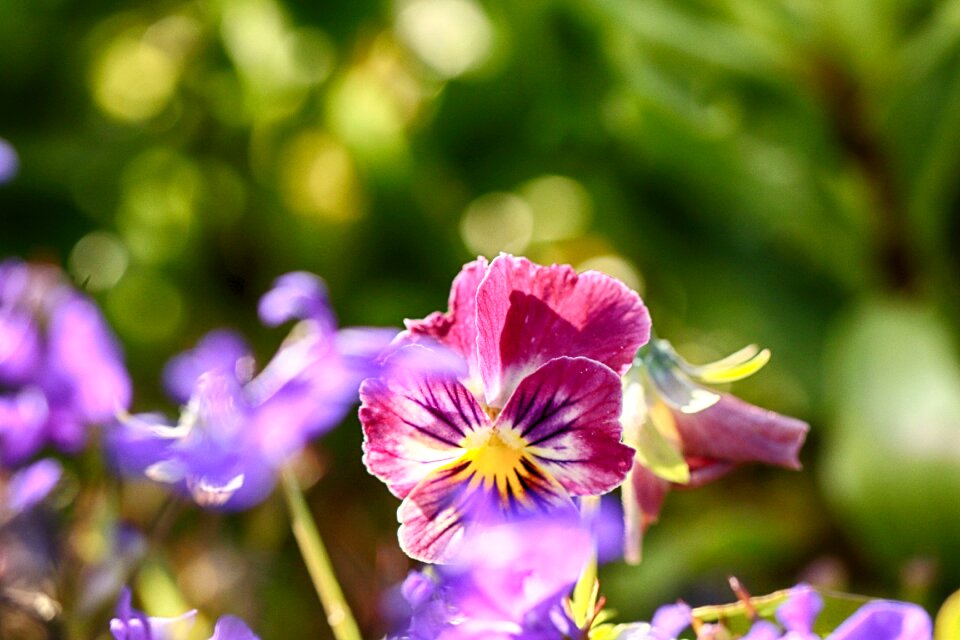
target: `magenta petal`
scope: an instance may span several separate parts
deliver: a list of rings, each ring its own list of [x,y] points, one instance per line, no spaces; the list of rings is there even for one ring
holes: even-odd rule
[[[700,412],[692,414],[673,413],[685,455],[723,460],[735,463],[760,462],[795,469],[800,468],[799,453],[810,426],[803,421],[759,408],[730,395],[723,395],[717,404]]]
[[[440,470],[427,477],[408,494],[398,510],[397,517],[401,524],[398,534],[401,549],[410,557],[427,563],[447,563],[458,555],[470,514],[478,510],[484,498],[483,491],[469,491],[466,483],[461,481],[456,475],[462,470],[459,466]]]
[[[520,380],[548,361],[561,356],[586,357],[599,361],[621,374],[628,368],[637,349],[649,340],[650,324],[648,312],[637,294],[614,278],[592,271],[578,275],[572,267],[565,265],[539,266],[526,259],[502,254],[492,262],[477,292],[479,365],[490,406],[502,406]]]
[[[420,336],[435,340],[463,357],[468,365],[470,379],[480,380],[480,374],[477,349],[477,291],[487,271],[488,264],[486,258],[480,257],[478,259],[465,265],[453,281],[448,303],[449,309],[446,313],[435,312],[423,320],[407,320],[406,324],[410,337],[415,340]]]
[[[620,379],[609,367],[589,359],[560,357],[549,362],[522,380],[499,417],[498,424],[511,424],[527,442],[527,453],[573,495],[598,495],[611,490],[621,483],[630,469],[634,456],[633,450],[620,442],[621,430],[620,420],[622,391]]]
[[[367,379],[360,388],[362,404],[359,413],[365,436],[363,461],[370,472],[385,482],[393,494],[403,499],[428,473],[462,456],[461,442],[466,434],[489,423],[488,418],[476,400],[462,384],[450,378],[432,378],[409,376],[396,376],[389,379]]]

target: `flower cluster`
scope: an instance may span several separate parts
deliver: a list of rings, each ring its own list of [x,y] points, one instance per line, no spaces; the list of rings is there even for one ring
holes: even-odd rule
[[[176,617],[149,617],[132,607],[132,596],[129,589],[124,589],[117,605],[115,615],[110,622],[110,630],[114,640],[176,640],[183,637],[193,624],[197,611],[193,610]],[[233,616],[223,616],[217,621],[213,634],[208,640],[260,640],[241,619]]]
[[[76,452],[85,444],[88,426],[112,421],[117,413],[126,409],[130,400],[131,385],[120,355],[120,350],[95,304],[67,283],[62,273],[54,267],[30,265],[17,260],[0,262],[0,466],[16,466],[28,460],[47,444],[66,452]]]
[[[741,640],[931,640],[932,626],[929,615],[919,606],[898,601],[876,600],[864,604],[834,630],[824,636],[814,631],[816,620],[824,605],[823,598],[811,586],[801,584],[789,590],[785,600],[775,611],[776,622],[769,620],[756,620]],[[694,611],[687,604],[679,603],[659,608],[649,626],[645,624],[636,625],[622,640],[673,640],[692,624],[697,626],[697,640],[711,640],[730,636],[720,624],[698,623]]]
[[[406,322],[406,329],[338,328],[322,280],[304,271],[283,275],[260,300],[259,317],[269,327],[295,323],[267,364],[258,368],[244,338],[231,330],[217,329],[169,362],[162,376],[169,395],[182,409],[176,422],[154,413],[127,414],[132,390],[116,344],[94,303],[70,286],[58,270],[8,260],[0,269],[0,528],[48,496],[61,477],[61,464],[49,458],[14,472],[49,444],[67,453],[83,446],[89,425],[107,423],[104,440],[115,470],[175,486],[201,506],[235,511],[259,503],[273,490],[279,472],[299,450],[337,424],[359,399],[364,464],[399,500],[399,545],[412,558],[432,565],[412,572],[402,586],[404,618],[387,640],[676,640],[690,628],[699,640],[736,638],[729,627],[682,603],[661,608],[649,623],[611,624],[596,579],[597,562],[610,558],[609,530],[628,561],[639,561],[641,535],[656,518],[670,488],[702,486],[743,463],[756,462],[796,469],[809,425],[759,408],[704,385],[735,381],[759,370],[770,354],[752,346],[716,363],[696,367],[682,359],[668,342],[652,336],[649,312],[637,294],[611,276],[504,255],[467,263],[452,284],[448,310]],[[931,619],[918,606],[888,601],[868,602],[834,630],[820,630],[816,623],[824,600],[816,590],[801,584],[765,619],[752,614],[740,640],[821,640],[906,640],[931,640]],[[360,637],[338,589],[330,585],[332,571],[292,473],[284,481],[294,530],[338,640]],[[150,617],[132,607],[130,590],[124,590],[109,628],[115,640],[160,640],[179,637],[193,624],[195,611],[173,618]],[[241,619],[226,615],[217,622],[211,640],[257,640]],[[621,488],[623,526],[609,527],[599,497]],[[110,598],[129,577],[126,567],[108,580]]]
[[[151,479],[180,487],[201,506],[243,510],[264,499],[273,488],[279,467],[304,444],[339,423],[353,403],[361,380],[381,370],[378,358],[397,333],[393,330],[371,329],[337,330],[322,281],[314,275],[297,271],[281,277],[261,300],[259,310],[262,321],[270,327],[298,319],[289,337],[259,374],[254,375],[253,355],[240,335],[222,329],[204,336],[193,350],[175,357],[167,366],[164,378],[172,398],[185,404],[178,422],[171,426],[161,414],[137,414],[120,421],[108,434],[108,445],[116,467],[127,474],[144,474]]]

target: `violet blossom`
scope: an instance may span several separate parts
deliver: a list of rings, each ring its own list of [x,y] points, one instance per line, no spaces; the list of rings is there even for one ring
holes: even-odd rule
[[[455,557],[470,521],[512,517],[532,512],[572,509],[574,496],[602,495],[622,483],[632,462],[634,451],[620,442],[621,375],[629,367],[634,353],[649,337],[649,314],[637,294],[615,279],[592,270],[578,275],[570,266],[541,266],[503,253],[489,264],[483,257],[465,266],[453,282],[448,313],[435,313],[422,320],[408,322],[400,343],[438,342],[458,354],[466,364],[460,376],[403,372],[366,381],[361,388],[360,418],[364,429],[364,461],[369,471],[385,482],[392,493],[403,500],[398,512],[400,545],[409,556],[428,562],[445,562]]]
[[[0,263],[0,466],[18,466],[49,444],[69,453],[78,451],[85,443],[88,427],[110,421],[128,406],[131,391],[129,378],[122,362],[119,347],[96,305],[68,283],[60,270],[52,266],[30,265],[15,259]]]
[[[15,176],[19,168],[19,159],[15,150],[11,144],[0,137],[0,184],[7,182]]]
[[[150,617],[132,607],[130,590],[126,587],[122,592],[116,608],[115,615],[110,622],[110,630],[115,640],[176,640],[186,638],[188,630],[192,627],[197,611],[192,610],[175,617]],[[236,616],[222,616],[217,622],[213,634],[209,640],[258,640],[258,638],[243,621]]]
[[[53,459],[42,459],[13,473],[6,479],[0,477],[0,525],[37,505],[49,495],[60,481],[63,471],[61,464]]]
[[[202,339],[194,349],[171,360],[165,372],[165,380],[173,398],[186,403],[177,423],[172,426],[162,414],[138,414],[121,421],[110,433],[107,441],[113,461],[121,472],[140,475],[181,488],[201,506],[243,510],[263,500],[273,490],[279,468],[309,441],[338,424],[356,401],[360,380],[392,366],[421,366],[414,355],[398,354],[385,362],[379,358],[398,332],[392,329],[337,329],[322,280],[311,274],[300,272],[283,275],[260,301],[260,319],[271,326],[298,319],[289,336],[260,373],[256,374],[252,354],[241,337],[228,331],[214,331]]]
[[[824,605],[822,597],[810,585],[800,584],[788,591],[787,598],[775,611],[776,623],[768,620],[756,620],[745,635],[739,637],[743,640],[932,640],[932,625],[929,615],[918,605],[899,601],[877,600],[867,602],[831,632],[822,636],[814,630],[815,623]],[[673,640],[692,624],[695,612],[683,602],[658,608],[650,625],[628,625],[632,630],[620,636],[620,640]],[[697,640],[707,640],[717,637],[733,637],[720,624],[702,624],[697,631]]]
[[[572,619],[569,596],[582,571],[590,560],[592,543],[589,531],[574,518],[534,518],[471,528],[464,543],[450,563],[412,572],[404,582],[401,591],[411,611],[403,630],[388,636],[388,640],[556,640],[582,636]]]

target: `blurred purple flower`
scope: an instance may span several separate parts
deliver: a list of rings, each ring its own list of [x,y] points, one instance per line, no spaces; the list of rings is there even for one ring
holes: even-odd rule
[[[157,481],[179,485],[201,506],[243,510],[263,500],[274,487],[278,468],[309,441],[338,424],[357,400],[359,382],[388,368],[403,366],[442,366],[424,361],[411,349],[401,349],[388,358],[386,354],[398,330],[357,328],[336,330],[322,281],[317,276],[301,272],[283,275],[260,301],[260,317],[270,325],[293,319],[300,320],[263,370],[255,376],[254,360],[242,337],[228,331],[214,331],[202,339],[194,350],[175,357],[166,368],[164,378],[172,397],[187,402],[176,425],[170,425],[162,415],[138,414],[121,421],[108,435],[108,447],[115,465],[124,474],[144,474]]]
[[[864,605],[830,635],[827,640],[932,640],[932,626],[930,618],[926,611],[915,604],[893,601],[873,601]]]
[[[197,612],[193,610],[173,618],[150,617],[131,607],[131,591],[126,587],[121,593],[114,617],[110,622],[110,630],[115,640],[176,640],[185,637],[193,623]],[[217,621],[212,637],[208,640],[258,640],[258,638],[241,619],[231,616],[223,616]]]
[[[932,640],[932,625],[928,614],[919,606],[904,602],[877,600],[864,605],[823,640]],[[790,589],[786,600],[777,608],[775,615],[780,626],[766,620],[756,621],[742,640],[820,640],[821,636],[814,632],[814,624],[824,605],[822,597],[809,585],[801,584]],[[643,629],[638,626],[636,632],[622,636],[622,640],[673,640],[692,623],[691,609],[683,603],[662,607],[657,611],[649,628]],[[711,635],[711,630],[716,629],[717,625],[703,625],[698,632],[698,638],[729,637],[729,634]]]
[[[404,630],[388,637],[394,640],[456,640],[489,639],[560,640],[567,637],[581,637],[569,614],[569,604],[565,602],[591,555],[592,544],[590,532],[574,518],[532,518],[486,527],[471,528],[458,556],[450,564],[434,566],[422,572],[412,571],[400,589],[412,612]]]
[[[0,138],[0,184],[8,181],[15,176],[19,168],[19,160],[18,155],[12,145],[4,139]]]
[[[52,266],[29,265],[18,260],[0,262],[0,390],[0,464],[10,466],[20,465],[49,442],[66,452],[76,452],[84,443],[88,426],[113,420],[116,414],[127,409],[131,391],[129,378],[122,362],[119,347],[95,304],[68,284],[60,271]]]
[[[57,484],[62,476],[62,466],[55,459],[43,459],[32,464],[13,474],[2,489],[0,505],[0,522],[31,508],[46,498]]]

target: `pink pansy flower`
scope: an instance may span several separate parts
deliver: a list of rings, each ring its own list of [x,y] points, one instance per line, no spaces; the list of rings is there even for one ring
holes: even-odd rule
[[[637,349],[649,339],[649,313],[636,293],[615,279],[593,271],[577,274],[570,266],[539,266],[523,258],[501,255],[488,264],[484,257],[466,265],[453,283],[448,313],[435,313],[420,321],[409,321],[400,339],[415,350],[436,342],[458,354],[466,362],[462,375],[398,375],[367,380],[362,387],[360,417],[364,431],[364,463],[403,502],[398,510],[400,544],[409,556],[428,562],[446,562],[455,552],[471,520],[507,518],[513,514],[572,508],[572,496],[600,495],[621,484],[632,464],[633,451],[621,443],[621,375],[627,370]]]

